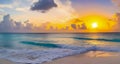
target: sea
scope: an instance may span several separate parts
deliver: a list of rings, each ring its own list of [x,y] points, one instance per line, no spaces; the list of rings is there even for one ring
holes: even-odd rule
[[[67,34],[61,33],[63,34],[43,33],[42,34],[36,33],[30,33],[26,34],[20,33],[1,33],[0,36],[0,59],[5,59],[18,63],[24,63],[37,64],[37,63],[41,64],[45,62],[52,61],[52,60],[68,56],[78,54],[83,54],[90,51],[98,51],[115,52],[120,52],[120,33],[84,33],[78,34],[80,33]]]

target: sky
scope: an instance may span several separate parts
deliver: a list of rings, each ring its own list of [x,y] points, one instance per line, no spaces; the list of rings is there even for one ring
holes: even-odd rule
[[[106,16],[110,16],[114,14],[116,11],[117,13],[117,8],[116,7],[111,0],[73,0],[73,5],[78,13],[80,13],[80,16],[82,14],[83,15],[88,14],[92,13],[90,14],[96,13],[97,14],[102,14]],[[89,11],[88,12],[88,10],[89,10]],[[98,12],[99,12],[100,13],[98,13]]]
[[[41,25],[41,23],[48,23],[46,22],[56,23],[58,24],[65,23],[71,20],[71,19],[82,18],[90,15],[94,15],[93,18],[96,15],[98,15],[109,18],[113,17],[116,13],[119,13],[119,7],[120,1],[118,0],[0,0],[0,21],[4,21],[3,18],[4,16],[8,14],[10,15],[10,19],[14,20],[16,22],[20,22],[24,24],[28,19],[30,21],[28,22],[34,25]],[[81,22],[81,25],[80,26],[84,25],[87,22]],[[108,24],[115,24],[115,22],[111,22]],[[85,26],[88,27],[89,29],[89,26]],[[88,22],[90,23],[89,20]],[[106,23],[107,25],[107,20]],[[87,23],[86,25],[88,25]],[[106,27],[105,25],[104,27]]]
[[[0,0],[0,13],[1,13],[0,15],[3,16],[5,14],[10,14],[17,20],[22,20],[31,19],[32,22],[33,18],[32,20],[30,16],[35,16],[33,17],[38,16],[35,14],[38,14],[44,18],[44,16],[49,16],[47,15],[52,16],[54,15],[52,14],[56,14],[52,12],[56,12],[58,15],[56,16],[60,17],[64,15],[58,13],[60,13],[65,12],[66,14],[65,18],[67,15],[72,15],[70,14],[72,9],[73,8],[76,14],[80,14],[78,15],[80,16],[88,14],[97,13],[99,12],[99,14],[102,14],[106,16],[110,16],[114,14],[117,10],[117,9],[111,0],[57,0],[53,1],[57,3],[56,4],[64,9],[67,7],[64,5],[68,5],[67,9],[68,8],[72,8],[71,9],[62,11],[59,10],[59,11],[53,9],[53,10],[48,12],[48,14],[42,14],[41,12],[37,12],[30,10],[30,7],[34,5],[32,4],[38,1],[36,0]],[[37,18],[33,19],[37,21],[40,20]],[[52,18],[48,17],[51,19],[55,19],[52,17]],[[46,19],[40,19],[42,20],[44,21]],[[27,15],[28,17],[25,16]],[[20,17],[21,16],[23,17]]]

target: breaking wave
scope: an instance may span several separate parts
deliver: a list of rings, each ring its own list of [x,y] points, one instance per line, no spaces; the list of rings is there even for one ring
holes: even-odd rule
[[[54,59],[61,58],[67,56],[78,54],[82,54],[90,51],[103,51],[116,52],[120,52],[120,48],[118,47],[106,47],[90,46],[74,46],[70,45],[58,44],[40,43],[25,41],[24,41],[20,43],[27,44],[41,46],[48,47],[52,47],[52,48],[45,50],[39,50],[23,49],[0,49],[0,58],[8,59],[8,60],[18,63],[32,63],[30,64],[40,63],[40,64],[44,62],[51,61]]]
[[[73,39],[84,40],[92,40],[103,41],[116,42],[120,42],[120,39],[103,39],[97,38],[99,39],[93,38],[80,38],[76,37]]]
[[[59,46],[55,44],[49,43],[40,43],[29,41],[24,41],[20,42],[20,43],[28,45],[41,46],[49,48],[58,48]]]

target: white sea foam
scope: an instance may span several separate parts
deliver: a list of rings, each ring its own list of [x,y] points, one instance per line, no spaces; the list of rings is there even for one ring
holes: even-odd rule
[[[63,57],[76,54],[80,54],[90,51],[107,51],[116,52],[120,52],[120,48],[118,47],[98,47],[94,46],[84,47],[76,46],[62,45],[57,45],[61,47],[62,48],[56,48],[45,50],[33,50],[23,49],[21,50],[19,49],[20,50],[16,49],[12,50],[14,49],[0,49],[0,58],[2,58],[10,60],[14,62],[23,63],[29,63],[33,64],[37,63],[41,63],[53,60],[54,59]]]

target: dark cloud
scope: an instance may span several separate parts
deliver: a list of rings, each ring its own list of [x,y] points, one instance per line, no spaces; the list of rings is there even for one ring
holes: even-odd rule
[[[33,32],[34,33],[39,32],[46,31],[46,25],[48,24],[42,24],[42,26],[37,27],[39,26],[35,26],[31,23],[30,22],[29,20],[23,22],[13,21],[15,20],[11,19],[11,16],[9,14],[4,16],[3,15],[3,19],[4,20],[0,21],[0,33],[3,32],[1,33],[6,33],[10,32],[10,33],[14,32],[19,33],[32,33]],[[38,30],[43,30],[41,31]]]
[[[17,22],[12,19],[11,18],[9,14],[7,16],[6,14],[3,18],[3,20],[4,21],[0,22],[0,32],[20,32],[31,31],[29,30],[33,31],[32,30],[27,28],[28,27],[33,27],[30,25],[27,24],[27,22],[25,27],[21,22]]]
[[[12,31],[13,29],[14,24],[12,20],[10,19],[10,15],[7,15],[3,17],[3,20],[0,24],[0,32],[3,31],[7,32],[8,31]]]
[[[50,9],[54,7],[57,7],[57,4],[53,1],[55,0],[39,0],[39,1],[35,3],[31,6],[31,10],[33,10],[45,12]]]

